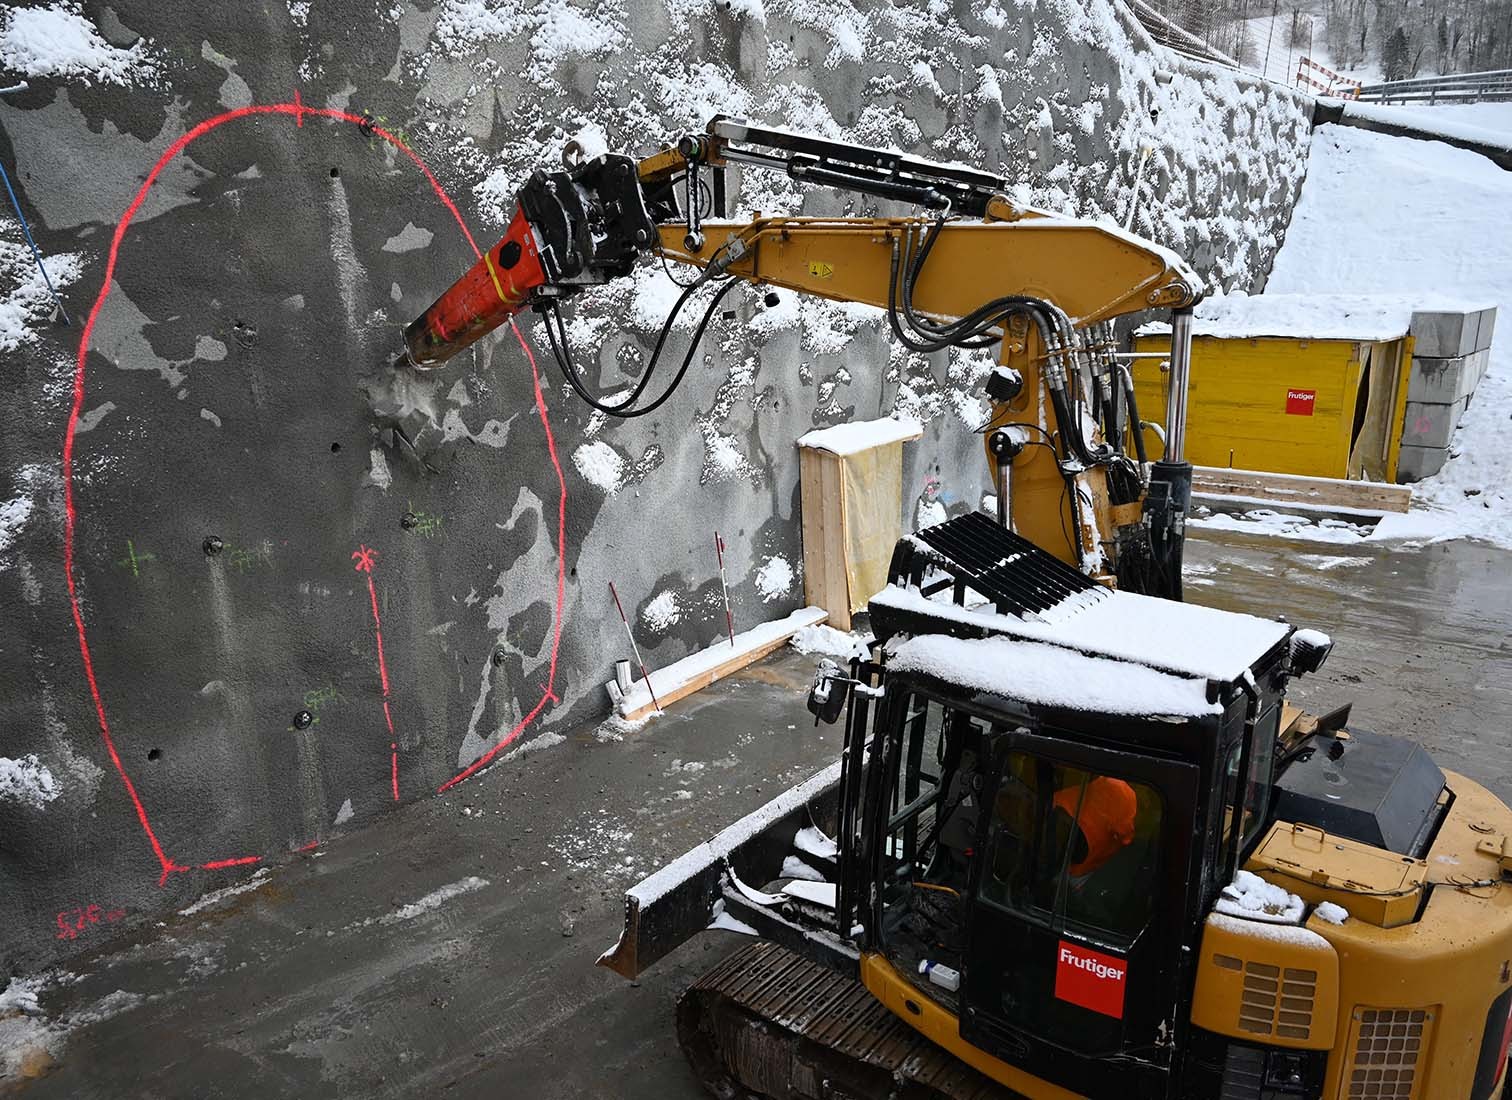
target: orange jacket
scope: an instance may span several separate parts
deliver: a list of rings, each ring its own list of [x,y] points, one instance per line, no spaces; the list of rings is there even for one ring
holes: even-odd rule
[[[1072,817],[1087,843],[1087,857],[1069,868],[1071,875],[1079,877],[1094,871],[1133,840],[1138,799],[1128,782],[1104,776],[1095,776],[1087,785],[1084,797],[1080,785],[1067,787],[1057,792],[1052,801]]]

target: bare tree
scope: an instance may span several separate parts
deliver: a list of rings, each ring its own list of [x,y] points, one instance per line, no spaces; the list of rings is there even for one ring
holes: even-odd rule
[[[1382,70],[1415,74],[1428,69],[1440,73],[1512,67],[1512,0],[1324,0],[1322,45],[1335,67],[1350,71],[1375,61]]]

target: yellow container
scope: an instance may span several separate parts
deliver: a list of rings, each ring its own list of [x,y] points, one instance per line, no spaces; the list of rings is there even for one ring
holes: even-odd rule
[[[1411,336],[1382,340],[1306,339],[1291,337],[1223,337],[1198,335],[1193,338],[1188,406],[1186,459],[1196,465],[1323,477],[1395,481],[1411,360]],[[1141,416],[1147,421],[1163,422],[1170,374],[1163,359],[1134,359],[1133,372]],[[1169,334],[1136,336],[1136,352],[1169,353]],[[1150,457],[1163,453],[1159,439],[1147,432]]]

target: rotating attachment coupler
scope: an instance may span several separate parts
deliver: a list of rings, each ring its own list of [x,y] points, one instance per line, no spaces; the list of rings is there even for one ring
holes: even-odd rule
[[[530,305],[549,299],[566,300],[586,286],[600,285],[629,272],[638,256],[657,242],[656,227],[647,210],[634,159],[619,154],[606,154],[565,171],[535,171],[519,194],[516,210],[505,235],[404,331],[405,350],[394,360],[394,367],[436,368]]]

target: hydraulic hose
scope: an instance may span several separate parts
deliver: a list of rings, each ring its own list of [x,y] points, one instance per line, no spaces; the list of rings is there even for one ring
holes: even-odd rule
[[[1144,471],[1148,461],[1141,420],[1139,416],[1134,386],[1131,373],[1126,365],[1119,363],[1116,367],[1123,390],[1128,412],[1128,424],[1133,436],[1134,449],[1141,469],[1141,478],[1145,476]]]

